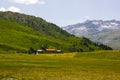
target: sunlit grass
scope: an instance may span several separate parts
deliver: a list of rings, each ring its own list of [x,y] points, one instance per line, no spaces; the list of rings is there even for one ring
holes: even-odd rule
[[[0,54],[0,80],[11,80],[9,79],[16,80],[120,80],[120,60],[119,55],[120,57],[120,52],[118,51],[99,51],[97,52],[92,52],[76,53],[72,53],[66,54],[68,53],[62,54],[41,54],[37,55],[21,54]],[[107,57],[102,57],[105,55]],[[114,56],[114,58],[112,58],[110,57]]]

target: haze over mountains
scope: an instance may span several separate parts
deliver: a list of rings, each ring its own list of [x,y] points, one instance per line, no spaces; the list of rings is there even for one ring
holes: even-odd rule
[[[75,35],[79,37],[83,36],[88,38],[93,41],[98,43],[102,43],[107,45],[115,49],[120,49],[120,21],[112,20],[105,21],[101,20],[89,20],[85,21],[85,22],[72,25],[70,25],[62,28],[65,30],[70,33]]]

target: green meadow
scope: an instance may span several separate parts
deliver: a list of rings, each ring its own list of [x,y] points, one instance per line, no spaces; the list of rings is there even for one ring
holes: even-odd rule
[[[0,55],[0,80],[120,80],[120,51],[95,51],[97,52],[92,52],[74,53],[54,54],[46,54],[32,55],[19,53],[10,53],[12,54],[1,52]]]
[[[88,51],[105,50],[112,50],[111,48],[105,45],[100,45],[89,40],[90,39],[84,38],[80,38],[75,36],[68,33],[64,30],[63,30],[58,26],[52,23],[50,23],[46,21],[41,18],[40,18],[33,16],[17,13],[9,12],[9,11],[7,12],[0,12],[0,51],[12,51],[20,53],[23,53],[28,52],[28,51],[30,48],[34,48],[35,50],[43,48],[50,48],[62,50],[64,52],[84,52]]]

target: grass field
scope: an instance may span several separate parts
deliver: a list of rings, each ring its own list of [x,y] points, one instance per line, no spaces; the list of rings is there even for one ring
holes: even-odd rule
[[[95,52],[89,52],[79,53],[53,54],[42,54],[38,55],[20,54],[6,54],[0,53],[0,80],[120,80],[120,51],[99,51]]]

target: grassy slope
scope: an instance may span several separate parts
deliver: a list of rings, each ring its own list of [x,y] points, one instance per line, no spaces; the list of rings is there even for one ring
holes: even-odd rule
[[[31,47],[37,48],[37,49],[39,48],[41,43],[43,44],[44,42],[47,43],[52,47],[54,47],[54,44],[57,44],[62,46],[62,45],[66,46],[70,45],[66,42],[58,39],[53,38],[49,36],[47,36],[37,31],[36,31],[29,27],[20,25],[18,23],[5,20],[0,19],[0,24],[1,22],[0,27],[0,35],[1,33],[0,38],[0,43],[2,43],[4,45],[13,46],[19,48],[27,49]],[[5,24],[6,23],[8,24]]]
[[[97,45],[93,43],[93,42],[88,39],[84,38],[79,38],[72,35],[63,30],[56,25],[48,22],[40,18],[33,16],[18,13],[8,12],[0,12],[0,43],[3,43],[3,46],[6,45],[15,47],[20,48],[27,49],[31,47],[37,49],[41,47],[46,45],[50,48],[55,48],[60,49],[65,52],[73,52],[84,51],[88,51],[103,50],[111,50],[111,48],[106,46]]]
[[[67,37],[72,36],[70,34],[60,28],[56,25],[52,23],[50,23],[46,21],[41,18],[29,15],[17,13],[12,12],[8,11],[9,12],[0,12],[0,17],[1,19],[5,19],[10,21],[14,21],[22,25],[25,25],[34,29],[35,30],[39,31],[44,34],[51,36],[55,38],[61,39],[65,40]]]
[[[67,40],[58,39],[50,36],[48,35],[43,34],[38,31],[37,31],[32,28],[25,26],[19,24],[13,21],[6,20],[2,19],[0,19],[0,49],[7,50],[7,51],[12,49],[15,50],[20,51],[25,50],[23,51],[30,49],[28,48],[32,47],[36,49],[39,49],[41,46],[46,44],[49,45],[50,48],[55,48],[63,50],[65,52],[69,51],[70,47],[71,49],[73,45],[77,45],[75,47],[77,52],[77,49],[84,49],[84,51],[87,50],[85,51],[89,50],[89,48],[93,49],[94,50],[98,50],[102,48],[99,47],[94,45],[94,43],[88,40],[83,38],[79,38],[72,36],[68,38],[66,38]]]
[[[97,52],[88,53],[84,53],[78,54],[79,53],[63,54],[51,54],[53,55],[48,54],[36,55],[18,54],[12,54],[14,55],[8,54],[0,54],[0,79],[11,79],[9,78],[20,80],[120,80],[120,58],[120,52],[118,51],[99,51]]]

